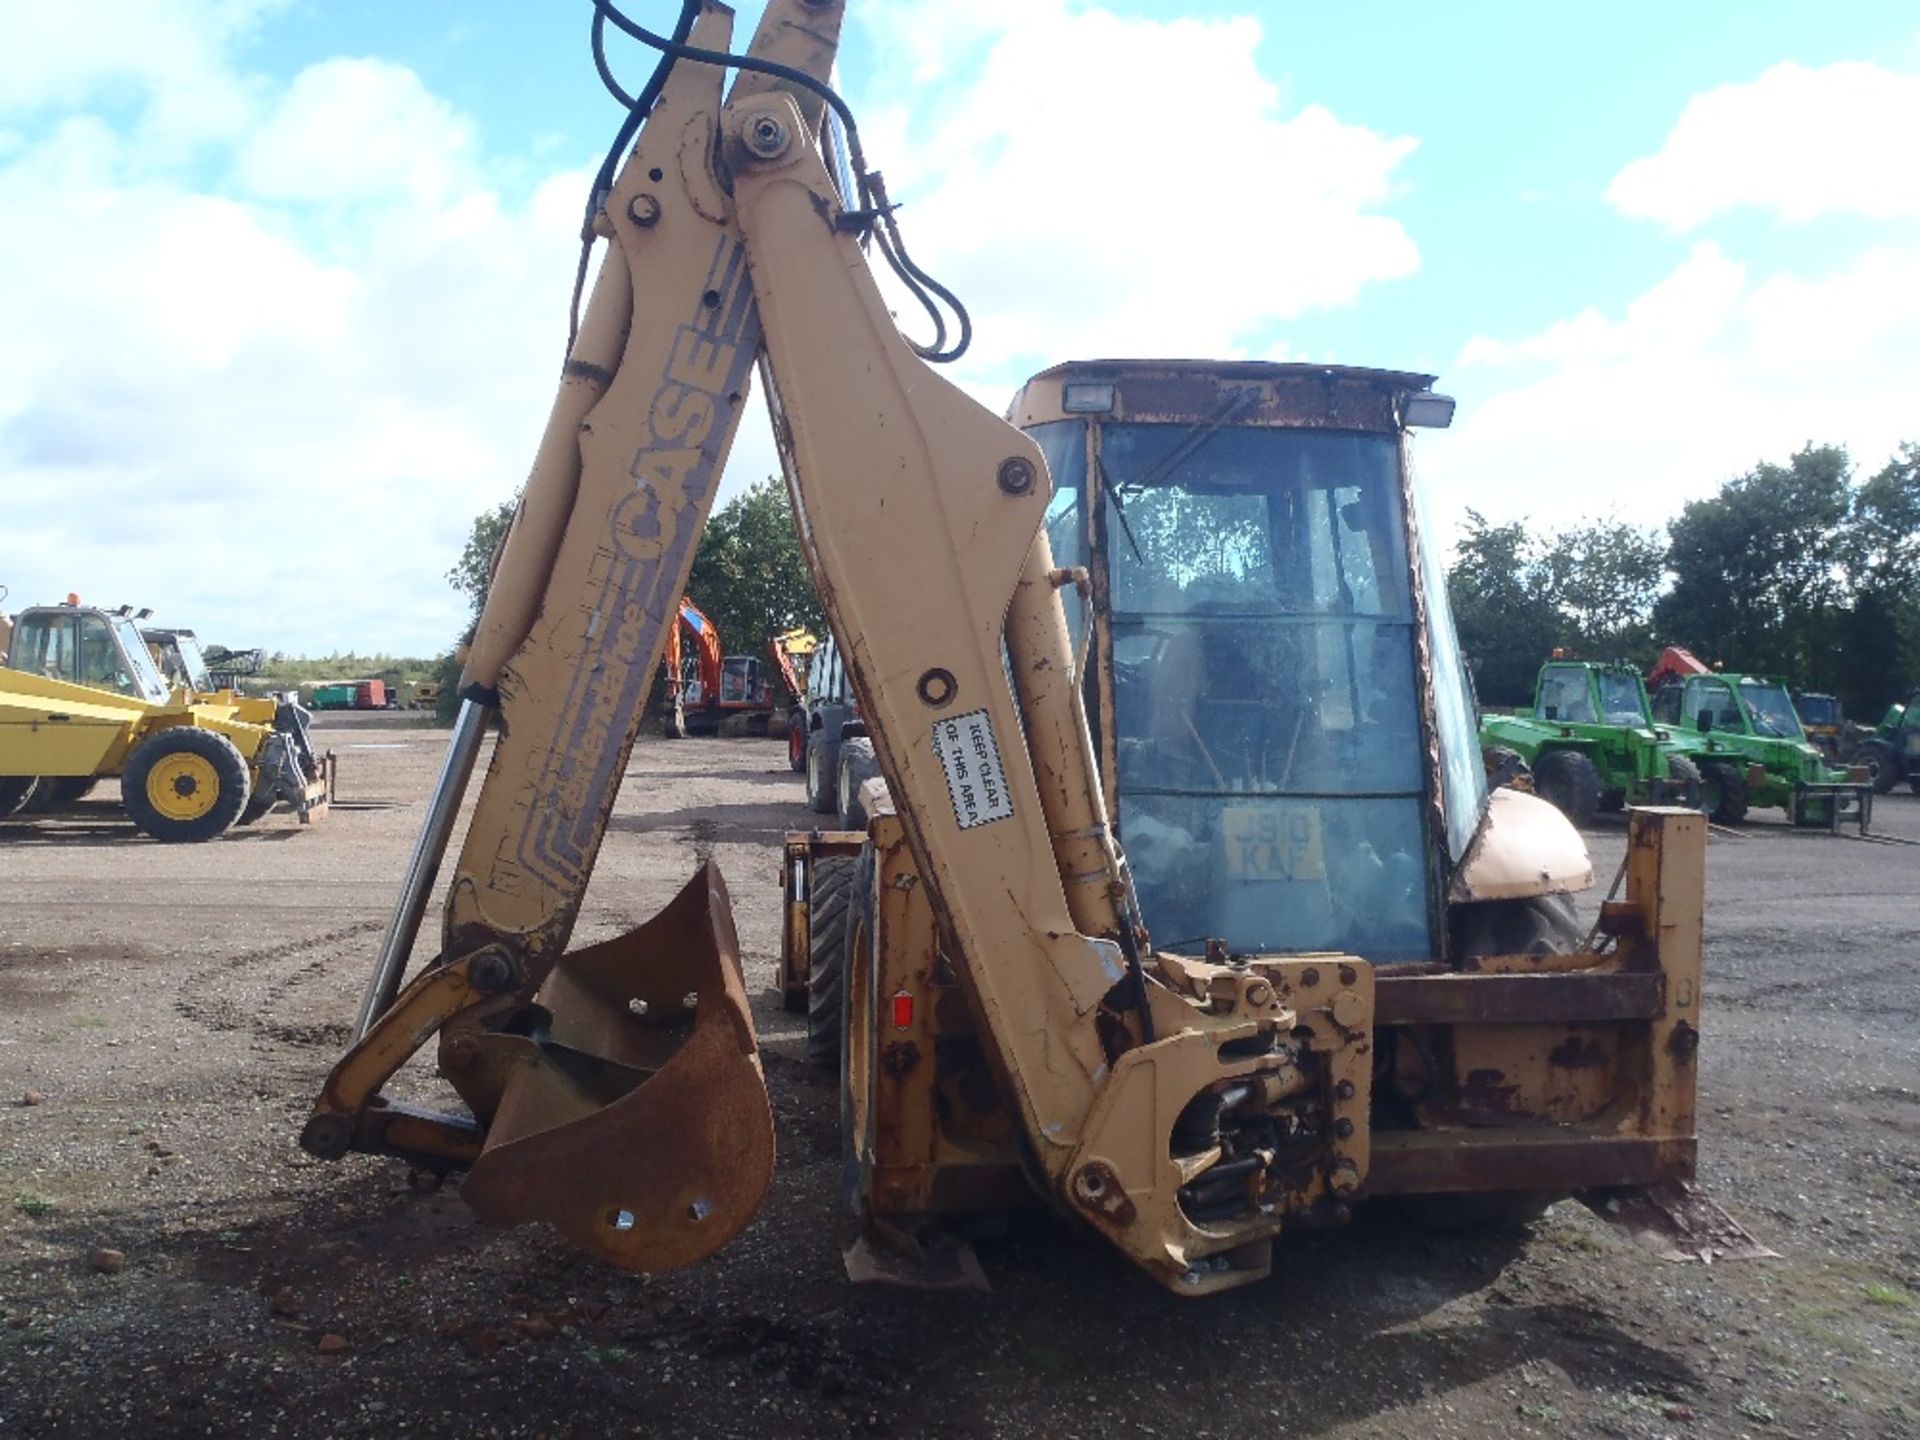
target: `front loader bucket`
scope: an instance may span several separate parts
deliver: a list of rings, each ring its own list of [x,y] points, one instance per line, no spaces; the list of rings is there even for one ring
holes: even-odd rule
[[[536,997],[531,1034],[492,1037],[514,1051],[482,1152],[463,1182],[462,1197],[490,1224],[549,1221],[588,1253],[623,1269],[657,1273],[697,1262],[733,1239],[754,1216],[770,1184],[774,1155],[772,1116],[747,1001],[725,886],[717,869],[708,863],[657,916],[624,936],[563,956]]]

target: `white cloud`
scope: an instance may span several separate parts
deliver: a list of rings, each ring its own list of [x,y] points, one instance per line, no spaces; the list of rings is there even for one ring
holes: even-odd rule
[[[86,7],[25,6],[0,54],[0,274],[27,279],[0,289],[0,576],[16,605],[66,593],[147,605],[219,642],[296,649],[438,649],[464,621],[463,604],[441,580],[477,510],[510,494],[524,476],[556,379],[584,173],[554,175],[529,198],[494,177],[526,171],[539,137],[508,161],[483,149],[475,123],[403,67],[376,57],[328,57],[279,84],[249,73],[234,57],[276,0],[117,0],[110,25]],[[1377,134],[1312,105],[1287,107],[1256,65],[1257,20],[1137,21],[1064,0],[945,1],[862,8],[875,30],[911,39],[910,59],[856,94],[872,159],[888,167],[916,256],[975,305],[981,340],[957,378],[996,407],[1028,369],[1079,353],[1247,353],[1271,320],[1352,301],[1367,285],[1417,270],[1414,241],[1386,211],[1415,140]],[[768,427],[758,412],[745,418],[722,492],[777,468]]]
[[[887,169],[905,233],[917,259],[971,304],[978,334],[968,373],[1010,383],[1039,364],[1076,356],[1165,354],[1246,355],[1273,321],[1351,303],[1368,284],[1412,275],[1420,265],[1417,247],[1398,221],[1378,212],[1395,193],[1397,168],[1418,143],[1349,124],[1315,104],[1288,113],[1255,59],[1262,24],[1251,16],[1163,21],[1127,18],[1064,0],[992,0],[984,5],[922,0],[862,11],[878,49],[905,61],[862,99],[863,132],[871,161]]]
[[[18,115],[95,103],[116,103],[137,96],[146,107],[141,143],[170,153],[229,132],[252,114],[255,85],[226,65],[223,55],[266,14],[283,6],[287,0],[115,0],[112,5],[24,3],[7,6],[5,44],[0,46],[0,115]]]
[[[472,122],[430,92],[410,69],[382,60],[335,58],[316,63],[299,74],[268,118],[238,155],[237,176],[243,188],[263,198],[331,204],[402,197],[428,205],[444,201],[477,183],[479,168]]]
[[[477,510],[510,494],[523,477],[558,373],[584,173],[557,174],[531,197],[511,201],[489,187],[469,124],[404,69],[384,62],[325,60],[274,95],[223,59],[235,7],[172,7],[175,20],[200,22],[199,41],[142,70],[124,58],[71,80],[77,94],[130,85],[102,114],[52,115],[0,158],[0,273],[25,279],[0,291],[0,576],[15,606],[77,590],[92,599],[143,604],[215,641],[325,653],[335,647],[427,652],[446,646],[464,620],[464,604],[442,580]],[[246,120],[202,138],[191,164],[168,162],[138,87],[193,84],[251,98]],[[210,187],[203,177],[225,167],[232,181]]]
[[[1661,522],[1761,460],[1781,460],[1804,443],[1841,443],[1871,472],[1904,440],[1919,438],[1913,402],[1920,393],[1920,360],[1909,341],[1920,321],[1920,249],[1867,251],[1818,276],[1756,276],[1710,242],[1700,242],[1676,269],[1613,317],[1591,310],[1530,337],[1508,342],[1476,337],[1462,349],[1459,386],[1469,398],[1455,433],[1423,444],[1423,469],[1445,512],[1455,517],[1468,505],[1494,516],[1529,514],[1548,525],[1609,511],[1643,522]]]
[[[1920,75],[1900,74],[1869,63],[1848,61],[1811,69],[1789,60],[1768,70],[1750,83],[1721,87],[1692,98],[1658,153],[1630,162],[1613,180],[1606,199],[1625,215],[1656,220],[1679,232],[1694,229],[1717,215],[1744,205],[1770,211],[1793,223],[1838,213],[1880,218],[1920,215],[1920,165],[1913,156],[1914,138],[1920,135]]]

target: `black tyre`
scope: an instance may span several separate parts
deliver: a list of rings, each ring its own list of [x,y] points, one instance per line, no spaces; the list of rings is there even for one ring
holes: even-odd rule
[[[815,731],[809,736],[805,762],[805,789],[808,808],[819,815],[833,813],[836,807],[836,776],[828,772],[824,732]]]
[[[250,794],[247,804],[235,824],[241,826],[250,826],[266,815],[273,807],[277,799],[271,789],[256,789]]]
[[[55,807],[66,807],[77,803],[90,794],[99,783],[99,776],[72,776],[52,779],[43,782],[43,789],[50,788],[51,792],[48,803]]]
[[[1586,755],[1573,750],[1551,750],[1542,755],[1534,768],[1535,792],[1556,806],[1579,828],[1591,824],[1599,806],[1601,788],[1597,770]]]
[[[1676,754],[1670,756],[1668,762],[1668,774],[1678,793],[1671,802],[1685,808],[1697,810],[1702,808],[1703,781],[1700,769],[1689,757]]]
[[[1515,900],[1485,902],[1455,907],[1453,914],[1454,954],[1460,959],[1498,955],[1542,955],[1572,953],[1584,939],[1572,898],[1562,893]],[[1432,1229],[1459,1230],[1524,1226],[1541,1218],[1555,1201],[1566,1197],[1564,1191],[1524,1190],[1411,1196],[1400,1201],[1401,1208],[1418,1223]]]
[[[175,726],[158,731],[136,745],[126,763],[122,777],[123,805],[138,828],[161,842],[179,843],[209,840],[229,830],[245,810],[251,794],[247,764],[232,743],[222,734],[189,726]]]
[[[1708,762],[1700,767],[1702,786],[1702,807],[1714,823],[1734,825],[1744,823],[1748,810],[1748,793],[1745,774],[1738,766],[1723,762]]]
[[[55,791],[61,777],[42,776],[19,805],[17,813],[24,816],[43,814],[58,808]]]
[[[866,831],[869,819],[860,798],[861,786],[879,773],[872,740],[864,736],[843,740],[840,749],[836,793],[836,805],[840,829]]]
[[[1900,779],[1898,758],[1892,747],[1882,740],[1868,739],[1858,746],[1848,760],[1848,764],[1868,767],[1870,773],[1875,794],[1887,794]]]
[[[1453,914],[1453,949],[1456,956],[1463,959],[1499,955],[1538,955],[1572,953],[1583,938],[1572,897],[1565,894],[1551,894],[1516,900],[1482,902],[1455,907]]]
[[[871,1049],[876,1010],[871,994],[871,937],[876,918],[877,856],[872,844],[864,845],[856,863],[848,908],[847,942],[840,994],[839,1099],[842,1152],[842,1199],[847,1214],[862,1218],[866,1212],[866,1177],[860,1158],[872,1130],[871,1108],[864,1094],[855,1094],[859,1073],[871,1072]]]
[[[815,861],[810,868],[810,886],[808,898],[809,956],[807,1022],[807,1052],[810,1062],[822,1067],[831,1066],[839,1056],[842,1018],[842,993],[846,970],[850,902],[857,862],[854,856],[826,856]]]
[[[787,756],[790,770],[795,773],[804,773],[807,765],[808,740],[805,713],[797,710],[790,713],[787,724]]]
[[[1481,751],[1489,790],[1513,784],[1517,780],[1525,779],[1531,786],[1531,771],[1522,755],[1516,750],[1506,746],[1484,745]]]
[[[26,810],[36,797],[41,785],[40,776],[19,776],[15,777],[0,777],[0,819],[12,816]]]

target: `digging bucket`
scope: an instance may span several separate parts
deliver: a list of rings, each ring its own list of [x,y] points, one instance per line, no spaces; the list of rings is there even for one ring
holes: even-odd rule
[[[774,1159],[772,1116],[744,985],[727,892],[718,870],[708,862],[658,915],[625,935],[566,955],[548,976],[518,1033],[490,1036],[489,1049],[505,1050],[504,1078],[482,1152],[462,1183],[462,1197],[490,1224],[548,1221],[594,1257],[624,1269],[657,1273],[697,1262],[733,1239],[753,1218],[770,1184]]]

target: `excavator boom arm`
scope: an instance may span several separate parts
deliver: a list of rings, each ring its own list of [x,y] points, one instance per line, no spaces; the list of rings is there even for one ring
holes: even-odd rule
[[[1061,592],[1086,578],[1055,565],[1043,525],[1051,487],[1039,446],[934,371],[898,332],[861,242],[879,224],[875,249],[900,265],[876,179],[852,208],[815,143],[836,39],[842,0],[771,0],[749,53],[773,67],[742,74],[725,105],[718,68],[683,56],[600,211],[608,250],[466,662],[461,720],[362,1013],[358,1040],[330,1075],[302,1141],[323,1157],[371,1149],[466,1173],[465,1199],[493,1222],[544,1219],[605,1260],[648,1272],[700,1259],[747,1226],[771,1176],[775,1140],[724,886],[710,865],[639,930],[584,949],[565,950],[747,391],[748,368],[759,363],[803,546],[943,940],[1017,1128],[1032,1185],[1184,1295],[1259,1279],[1286,1216],[1337,1211],[1367,1180],[1375,1002],[1374,969],[1354,955],[1151,957],[1099,779]],[[489,717],[502,722],[447,894],[439,952],[403,984],[416,927]],[[473,1116],[420,1113],[381,1094],[397,1067],[437,1036],[441,1069]],[[698,51],[727,46],[729,13],[707,3],[688,37]]]

